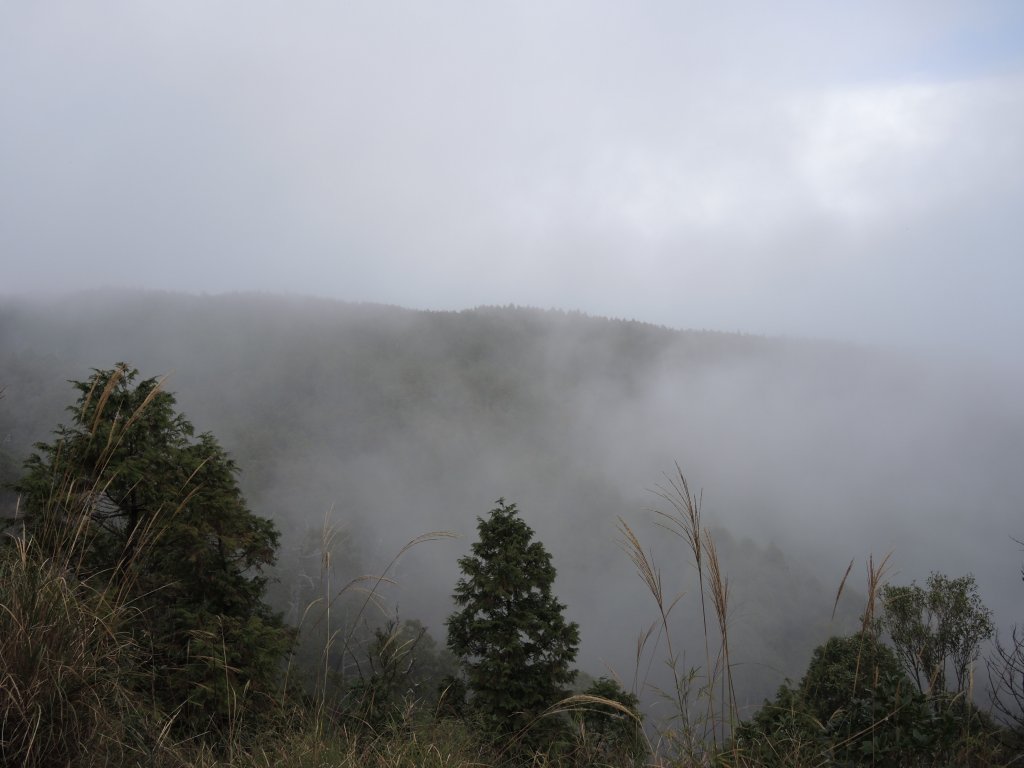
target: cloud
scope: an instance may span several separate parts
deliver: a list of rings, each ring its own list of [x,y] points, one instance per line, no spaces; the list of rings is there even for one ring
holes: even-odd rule
[[[1014,204],[1021,193],[1023,61],[1000,30],[1022,21],[1012,4],[975,9],[958,3],[793,4],[736,9],[681,3],[441,3],[309,4],[285,9],[269,2],[111,6],[109,14],[90,14],[70,2],[0,10],[0,93],[7,117],[0,139],[0,247],[17,259],[6,290],[68,289],[113,283],[199,291],[284,290],[431,307],[517,302],[566,307],[678,325],[931,343],[946,336],[937,296],[956,291],[970,259],[983,265],[972,290],[982,315],[1022,273],[1012,257],[1024,239]],[[1021,318],[1005,313],[978,324],[964,340],[1021,331]],[[922,264],[943,262],[927,276],[922,298]],[[861,311],[875,306],[889,327]]]
[[[1002,80],[921,85],[917,84],[835,91],[793,100],[794,132],[800,145],[797,171],[809,189],[813,201],[839,217],[865,224],[881,216],[898,215],[967,203],[972,199],[998,191],[989,186],[1002,176],[1007,164],[1024,159],[1024,147],[1016,138],[1024,124],[1024,81],[1016,77]]]

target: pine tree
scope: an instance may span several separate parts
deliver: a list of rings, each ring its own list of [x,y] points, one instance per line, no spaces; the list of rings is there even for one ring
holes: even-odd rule
[[[266,578],[261,571],[273,563],[279,534],[271,521],[254,515],[247,507],[236,480],[237,468],[210,433],[195,438],[192,424],[175,410],[175,399],[153,378],[134,383],[139,372],[122,363],[111,370],[95,370],[89,381],[72,382],[80,395],[69,426],[59,426],[53,443],[38,443],[16,488],[21,495],[21,525],[45,552],[65,563],[77,578],[105,582],[139,611],[133,633],[148,655],[148,678],[140,683],[169,711],[176,712],[176,724],[194,731],[212,733],[238,726],[242,714],[258,712],[275,689],[283,656],[291,646],[292,634],[263,601]]]
[[[499,500],[487,519],[478,518],[479,541],[472,546],[472,555],[458,560],[463,576],[457,583],[453,597],[460,609],[448,617],[448,646],[461,661],[471,695],[471,706],[495,732],[516,732],[531,726],[530,734],[539,734],[546,729],[535,722],[536,717],[565,695],[564,687],[571,683],[576,673],[570,669],[580,641],[578,624],[563,619],[564,606],[551,594],[556,572],[542,543],[532,541],[534,532],[518,517],[516,505]]]

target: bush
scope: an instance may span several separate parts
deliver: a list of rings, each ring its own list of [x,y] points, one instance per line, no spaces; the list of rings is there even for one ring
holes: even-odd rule
[[[949,707],[936,709],[904,673],[895,654],[870,632],[860,632],[847,637],[834,637],[815,650],[807,671],[797,688],[782,686],[773,702],[767,702],[753,718],[738,727],[733,749],[747,759],[761,765],[790,765],[838,762],[843,765],[904,766],[959,763],[965,746],[961,741],[963,724]]]

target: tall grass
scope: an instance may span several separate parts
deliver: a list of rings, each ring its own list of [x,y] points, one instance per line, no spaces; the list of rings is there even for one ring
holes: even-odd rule
[[[0,541],[0,755],[4,764],[30,766],[111,765],[154,758],[164,747],[171,718],[159,713],[139,694],[144,654],[128,628],[139,617],[127,596],[131,585],[124,579],[111,579],[107,573],[86,573],[82,565],[92,535],[91,512],[105,490],[97,485],[83,485],[82,479],[67,470],[54,473],[41,523],[27,531],[17,508]],[[106,400],[118,380],[115,375],[104,389],[88,392],[88,399]],[[136,531],[137,551],[147,546],[152,537],[152,528]],[[114,432],[101,448],[101,462],[110,457]],[[58,444],[53,466],[64,467],[62,445]],[[125,574],[131,563],[121,563]]]
[[[0,701],[0,753],[6,765],[47,766],[117,764],[150,752],[161,740],[160,723],[124,678],[136,668],[141,652],[125,629],[132,607],[113,599],[108,591],[77,579],[56,562],[38,551],[32,539],[12,539],[0,555]]]
[[[290,695],[305,702],[303,729],[313,736],[310,744],[316,759],[321,748],[330,749],[328,735],[340,729],[346,734],[360,730],[359,725],[370,726],[369,722],[360,722],[360,715],[383,705],[373,698],[387,693],[379,683],[377,668],[364,669],[360,657],[370,653],[369,646],[375,642],[382,646],[386,663],[398,667],[416,645],[401,636],[402,626],[389,614],[380,589],[394,583],[389,575],[404,555],[414,548],[427,542],[455,538],[449,531],[433,531],[416,537],[405,544],[379,573],[358,575],[335,587],[335,555],[343,529],[326,516],[317,538],[319,572],[314,579],[308,574],[301,575],[314,585],[316,595],[302,607],[297,628],[306,645],[299,645],[307,660],[315,659],[311,668],[303,670],[295,655],[289,661],[282,693],[282,703]],[[336,612],[342,603],[354,603],[354,612],[338,622]],[[410,700],[405,707],[393,706],[394,714],[413,711],[419,702]]]
[[[703,628],[705,663],[703,667],[684,667],[682,654],[674,645],[671,616],[684,595],[681,591],[672,596],[667,593],[661,571],[634,531],[623,519],[619,519],[620,542],[655,603],[658,617],[654,625],[640,635],[637,645],[637,671],[646,652],[653,661],[659,645],[664,642],[666,664],[671,674],[673,686],[672,691],[654,690],[672,703],[673,711],[658,729],[658,750],[683,765],[699,765],[707,762],[725,746],[739,718],[729,651],[728,617],[730,592],[728,579],[722,569],[712,534],[701,522],[701,495],[693,493],[678,464],[675,476],[669,477],[667,486],[659,486],[654,493],[669,505],[667,510],[655,510],[660,527],[682,541],[697,573],[698,597]]]
[[[74,766],[147,766],[346,765],[479,764],[479,742],[467,728],[463,734],[451,725],[431,731],[450,744],[460,742],[469,757],[461,762],[431,752],[429,731],[415,730],[415,738],[399,741],[337,719],[346,676],[331,676],[331,658],[339,658],[343,669],[361,650],[356,627],[372,622],[367,612],[382,605],[380,589],[391,581],[388,575],[403,554],[423,542],[452,537],[449,532],[430,532],[408,542],[379,574],[361,576],[335,589],[331,581],[332,527],[324,526],[321,556],[322,595],[307,605],[304,615],[323,623],[326,631],[311,695],[290,695],[287,675],[278,702],[278,718],[283,727],[254,743],[250,736],[231,726],[217,749],[201,741],[173,742],[171,735],[176,712],[161,711],[156,699],[146,693],[152,672],[146,664],[146,651],[131,628],[139,625],[140,615],[130,599],[132,562],[120,562],[113,572],[91,573],[83,565],[92,534],[92,511],[105,492],[99,485],[84,487],[80,478],[68,472],[54,474],[41,523],[28,527],[15,510],[0,547],[0,765],[39,768]],[[354,620],[342,627],[332,626],[331,608],[348,595],[359,604]],[[131,557],[142,558],[160,543],[152,527],[137,530]],[[248,692],[227,686],[232,724],[242,716]],[[229,678],[231,653],[221,638],[217,662]],[[117,445],[114,436],[101,449],[103,458]],[[89,397],[105,398],[106,391],[89,392]],[[64,465],[58,452],[53,466]]]
[[[127,546],[117,562],[105,570],[89,564],[89,554],[99,528],[94,517],[110,504],[104,479],[121,441],[161,390],[159,384],[133,412],[123,414],[103,437],[100,427],[100,413],[127,370],[119,365],[101,388],[95,384],[84,395],[80,415],[95,404],[97,414],[84,437],[98,469],[90,477],[77,473],[63,437],[57,440],[49,456],[48,487],[32,487],[33,516],[21,516],[20,498],[12,519],[0,520],[0,759],[0,764],[33,766],[184,765],[191,746],[172,743],[170,736],[177,712],[162,710],[152,694],[155,673],[138,630],[147,621],[134,602],[136,564],[160,543],[156,515],[130,532]],[[189,499],[188,495],[169,504],[166,515],[175,515]]]

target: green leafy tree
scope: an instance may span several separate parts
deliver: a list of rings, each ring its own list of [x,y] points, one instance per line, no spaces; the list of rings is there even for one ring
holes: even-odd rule
[[[139,682],[169,711],[175,712],[178,725],[214,734],[239,725],[245,716],[268,708],[278,680],[282,658],[291,646],[292,634],[262,600],[267,579],[262,570],[273,563],[278,536],[273,523],[250,512],[236,482],[237,468],[211,434],[194,435],[192,424],[175,409],[175,400],[154,378],[135,382],[139,372],[122,363],[110,370],[96,370],[90,380],[73,383],[80,397],[70,409],[72,424],[59,426],[53,443],[39,443],[15,489],[21,494],[21,517],[16,521],[44,550],[62,558],[79,578],[106,581],[139,612],[132,631],[148,655],[148,679]]]
[[[898,658],[921,692],[935,695],[943,693],[959,693],[966,690],[972,665],[979,657],[981,643],[991,637],[994,631],[990,610],[981,602],[973,575],[952,579],[934,571],[927,579],[927,589],[914,583],[908,586],[887,585],[883,589],[881,627],[888,633]]]
[[[570,668],[580,643],[578,625],[563,618],[564,606],[551,593],[556,571],[543,544],[533,541],[533,530],[518,516],[516,505],[499,500],[487,519],[478,518],[479,540],[473,544],[472,555],[458,560],[463,576],[456,585],[454,599],[459,609],[448,618],[448,646],[461,662],[471,695],[471,706],[494,732],[518,732],[532,726],[526,741],[537,744],[547,726],[534,721],[543,711],[563,697],[575,674]]]

